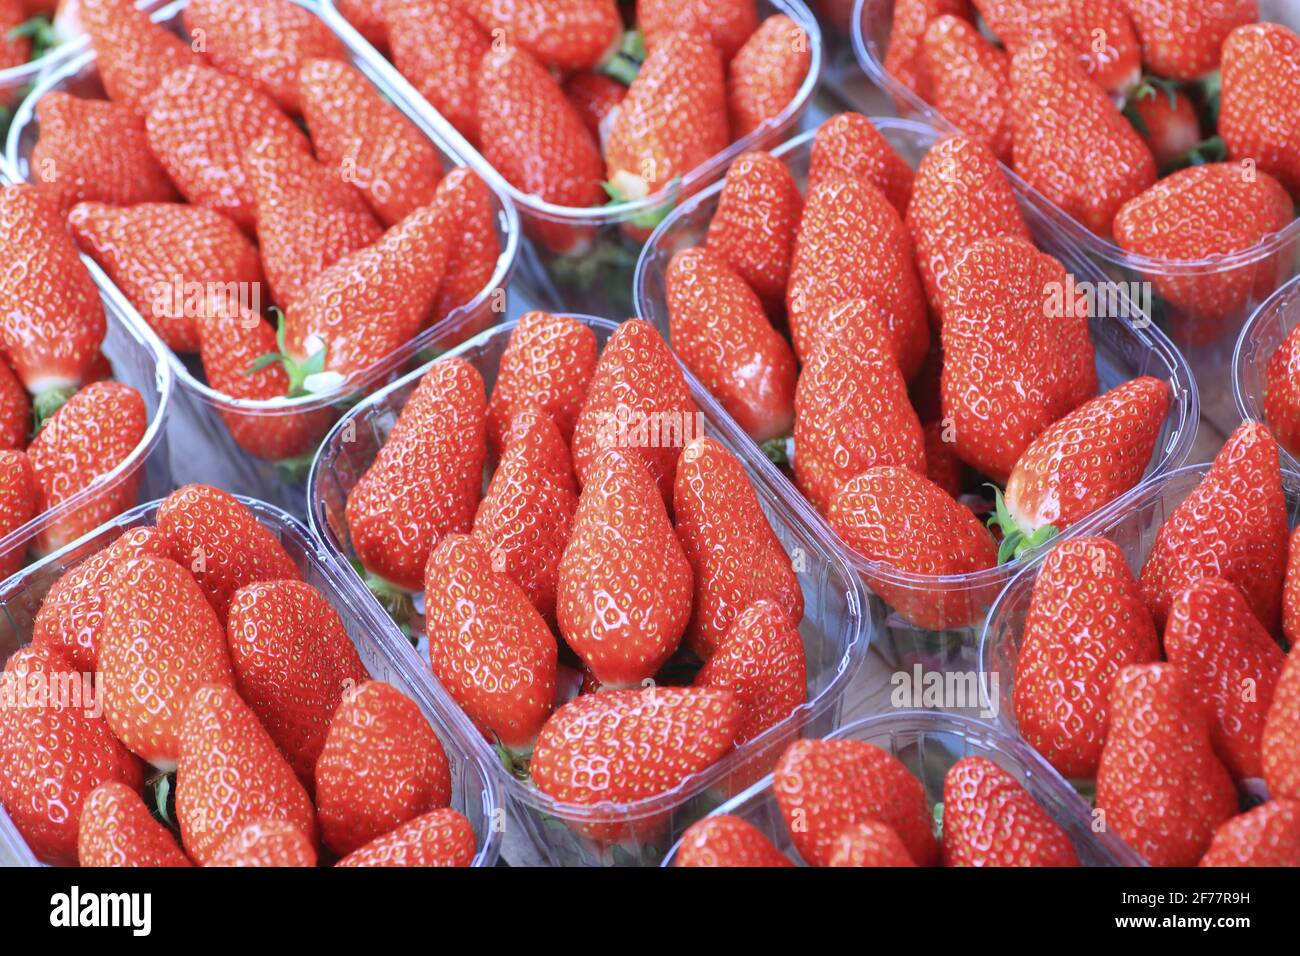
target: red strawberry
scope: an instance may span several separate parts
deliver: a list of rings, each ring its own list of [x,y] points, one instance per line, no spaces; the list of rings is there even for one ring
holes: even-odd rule
[[[866,560],[880,562],[895,571],[928,576],[968,574],[997,565],[997,547],[991,535],[970,510],[921,475],[903,468],[884,466],[872,468],[845,483],[831,501],[826,519],[847,546]],[[908,620],[929,630],[965,626],[981,615],[994,596],[975,589],[930,593],[881,579],[872,581],[873,588]]]
[[[906,214],[913,186],[913,170],[867,117],[854,113],[841,113],[827,119],[817,131],[812,147],[808,180],[808,195],[820,183],[842,176],[859,180],[877,188],[888,200],[900,217]]]
[[[10,367],[34,397],[53,389],[70,390],[82,384],[101,347],[106,327],[103,305],[94,282],[79,259],[75,246],[66,231],[58,207],[35,186],[17,185],[0,188],[0,320],[0,346]],[[42,418],[49,410],[37,408]]]
[[[676,650],[691,616],[693,573],[648,471],[634,455],[610,449],[599,456],[588,470],[569,539],[560,563],[557,596],[557,620],[566,642],[591,670],[600,684],[627,688],[653,676]]]
[[[942,15],[951,14],[966,20],[973,19],[969,0],[897,0],[893,5],[892,25],[883,68],[893,78],[924,99],[929,97],[928,77],[922,62],[923,39],[929,23]]]
[[[380,5],[388,23],[392,61],[399,71],[430,104],[472,144],[479,143],[479,66],[491,47],[490,39],[457,0],[382,0]]]
[[[1285,799],[1274,799],[1232,818],[1217,830],[1208,850],[1197,865],[1204,867],[1287,866],[1300,866],[1300,801]]]
[[[1259,17],[1258,0],[1227,0],[1208,4],[1198,0],[1123,0],[1140,40],[1143,60],[1151,72],[1174,80],[1193,81],[1219,67],[1221,48],[1236,28],[1255,22]]]
[[[791,867],[793,863],[779,851],[758,828],[741,818],[727,814],[718,814],[701,820],[691,825],[684,833],[673,861],[673,867]]]
[[[946,15],[931,21],[924,36],[920,60],[929,78],[930,101],[942,115],[973,139],[989,147],[1000,161],[1011,161],[1012,142],[1010,65],[1007,54],[984,39],[973,25],[955,16]]]
[[[390,227],[417,209],[431,203],[442,172],[440,158],[432,143],[353,66],[336,59],[316,59],[303,64],[299,79],[303,111],[319,161],[335,167],[343,180],[360,189],[382,222]]]
[[[710,248],[703,247],[679,251],[670,261],[666,278],[670,336],[674,351],[756,443],[789,434],[794,418],[796,363],[791,347],[769,321],[758,295]]]
[[[449,224],[448,259],[432,317],[434,323],[441,321],[485,292],[496,271],[501,248],[497,233],[497,215],[490,190],[481,178],[467,167],[460,166],[450,170],[435,189],[434,205],[443,221]],[[483,330],[478,325],[459,326],[457,332],[467,338]],[[492,301],[489,307],[494,314],[503,307]]]
[[[573,106],[596,141],[603,144],[608,137],[616,110],[626,96],[627,86],[604,74],[592,71],[584,71],[571,75],[565,82],[563,88],[566,97]]]
[[[1290,646],[1300,643],[1300,532],[1293,530],[1288,541],[1287,556],[1282,599],[1282,632]]]
[[[611,191],[621,200],[637,200],[659,192],[674,180],[682,178],[728,146],[731,141],[727,111],[727,94],[722,60],[717,50],[699,35],[675,32],[663,36],[643,63],[620,106],[605,148],[606,172]]]
[[[1151,149],[1158,167],[1162,170],[1179,165],[1202,141],[1200,121],[1195,105],[1186,94],[1175,89],[1164,90],[1147,83],[1135,94],[1130,97],[1125,113]]]
[[[915,867],[916,865],[906,847],[895,832],[887,825],[874,820],[864,820],[848,826],[834,839],[826,865],[830,867]]]
[[[589,69],[602,62],[618,42],[623,27],[614,0],[463,0],[462,6],[487,33],[508,38],[509,42],[527,50],[546,66],[562,71]]]
[[[416,703],[389,684],[372,680],[349,690],[335,713],[316,767],[316,800],[323,841],[335,853],[345,855],[417,816],[448,805],[451,797],[451,771],[441,743]]]
[[[444,534],[469,532],[480,498],[486,449],[486,408],[482,378],[474,368],[459,358],[436,362],[412,394],[374,462],[349,495],[345,513],[353,547],[368,572],[398,588],[415,591],[421,587],[428,555]]]
[[[299,827],[285,821],[272,819],[253,821],[232,835],[217,848],[205,865],[213,867],[315,867],[317,859],[315,848]]]
[[[923,425],[925,468],[925,475],[933,483],[954,498],[960,498],[966,483],[966,467],[956,455],[954,440],[942,421],[936,420]]]
[[[147,112],[146,100],[170,73],[200,64],[201,60],[187,43],[162,26],[152,22],[148,13],[137,9],[133,0],[78,0],[77,10],[81,25],[89,36],[96,55],[96,69],[108,97],[142,114]]]
[[[1095,778],[1105,739],[1109,692],[1116,675],[1126,666],[1160,660],[1160,641],[1124,555],[1114,543],[1102,538],[1087,537],[1061,543],[1053,549],[1036,577],[1018,652],[1012,701],[1020,735],[1066,778]]]
[[[1300,656],[1293,649],[1288,655],[1286,664],[1274,690],[1274,696],[1265,723],[1262,744],[1263,773],[1270,795],[1275,798],[1300,799]]]
[[[1100,236],[1109,237],[1113,218],[1122,205],[1155,183],[1157,169],[1150,149],[1112,103],[1104,89],[1085,73],[1072,50],[1046,37],[1024,47],[1013,55],[1011,70],[1015,169],[1024,179],[1072,217]]]
[[[302,108],[298,83],[298,72],[307,61],[315,59],[344,60],[347,54],[342,44],[316,13],[289,0],[192,0],[183,11],[185,25],[195,39],[197,48],[220,70],[258,84],[267,90],[285,110],[295,114]]]
[[[193,865],[182,851],[172,833],[152,816],[135,788],[117,780],[103,782],[85,799],[80,817],[77,845],[77,864],[82,867],[188,867]]]
[[[345,857],[336,865],[348,867],[467,867],[471,865],[477,852],[475,833],[469,821],[455,810],[444,808],[426,813],[379,837]]]
[[[257,248],[231,220],[211,209],[175,203],[142,203],[128,208],[85,202],[73,208],[67,219],[76,241],[101,267],[168,347],[178,352],[195,352],[200,347],[195,322],[196,313],[203,313],[209,291],[218,292],[230,306],[232,297],[258,312],[262,307],[263,272]]]
[[[1174,665],[1161,663],[1126,666],[1117,676],[1110,692],[1108,734],[1098,769],[1095,803],[1107,829],[1118,834],[1153,866],[1192,866],[1203,856],[1216,829],[1237,812],[1237,796],[1230,775],[1213,751],[1206,718],[1189,682]]]
[[[795,846],[804,860],[812,866],[827,866],[839,835],[849,825],[874,819],[894,829],[916,865],[927,866],[936,862],[939,850],[932,831],[932,816],[922,785],[895,756],[880,748],[860,741],[844,739],[798,740],[784,752],[773,775],[773,791]]]
[[[22,26],[27,19],[27,15],[22,0],[3,0],[0,4],[0,71],[20,67],[31,59],[31,42],[28,37],[14,34],[15,30]]]
[[[1259,169],[1276,177],[1294,197],[1300,197],[1300,101],[1300,36],[1283,26],[1275,23],[1260,23],[1238,27],[1222,45],[1221,96],[1219,131],[1227,146],[1229,155],[1234,160],[1255,160]],[[1251,5],[1250,0],[1236,0]]]
[[[246,148],[265,135],[286,138],[307,153],[310,148],[303,133],[258,84],[203,66],[193,66],[168,74],[149,99],[146,123],[150,147],[188,202],[220,211],[250,232],[255,223],[255,197],[242,161]]]
[[[680,31],[700,36],[715,46],[726,60],[731,60],[760,25],[755,0],[636,0],[636,22],[644,37],[646,48],[651,51],[672,33]]]
[[[38,491],[29,459],[21,450],[2,450],[0,454],[0,542],[36,517],[38,513]],[[24,542],[9,549],[0,549],[0,581],[17,572],[23,565],[28,544]]]
[[[745,281],[772,312],[783,306],[792,255],[802,213],[803,201],[791,172],[783,162],[762,151],[751,151],[740,156],[730,166],[707,232],[707,246]]]
[[[12,371],[6,361],[0,356],[0,451],[21,450],[26,447],[32,427],[31,403],[27,391]]]
[[[185,851],[196,863],[206,866],[225,842],[255,821],[282,821],[297,827],[313,846],[317,839],[317,823],[309,796],[272,739],[233,687],[208,685],[193,692],[180,733],[180,755],[176,777],[176,812]]]
[[[339,13],[370,43],[382,51],[385,50],[388,32],[386,23],[388,12],[385,0],[336,0],[335,6]]]
[[[1280,605],[1286,558],[1288,510],[1282,487],[1276,445],[1266,426],[1247,420],[1230,436],[1199,485],[1175,508],[1161,526],[1139,576],[1143,596],[1159,629],[1163,627],[1175,595],[1202,577],[1219,576],[1243,589],[1257,618],[1273,634],[1279,633]]]
[[[731,123],[731,135],[736,139],[749,135],[765,123],[778,117],[795,99],[804,82],[811,65],[811,42],[803,29],[783,13],[768,18],[753,32],[727,68],[728,111]]]
[[[515,753],[528,753],[555,702],[557,645],[543,618],[522,588],[494,567],[494,559],[485,546],[472,537],[460,534],[445,535],[430,556],[424,580],[430,663],[435,677],[487,737]]]
[[[143,770],[139,760],[117,740],[98,710],[99,701],[94,683],[55,650],[31,648],[20,649],[9,658],[0,679],[0,698],[7,702],[0,710],[0,802],[35,856],[49,865],[72,865],[76,862],[79,819],[86,799],[104,781],[119,781],[136,791],[142,786]],[[41,696],[40,687],[49,689]]]
[[[958,761],[945,773],[942,846],[944,865],[988,867],[1022,866],[1043,867],[1079,866],[1079,861],[1069,837],[1016,778],[988,758],[973,756]]]

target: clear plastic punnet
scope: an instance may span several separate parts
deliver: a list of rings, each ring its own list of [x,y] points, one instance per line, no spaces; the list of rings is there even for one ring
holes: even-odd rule
[[[1300,322],[1300,278],[1296,278],[1280,289],[1262,305],[1246,323],[1237,341],[1233,362],[1232,384],[1237,409],[1242,419],[1251,419],[1268,423],[1265,407],[1268,365],[1277,350]],[[1279,438],[1279,449],[1284,468],[1300,472],[1300,447],[1287,448]]]

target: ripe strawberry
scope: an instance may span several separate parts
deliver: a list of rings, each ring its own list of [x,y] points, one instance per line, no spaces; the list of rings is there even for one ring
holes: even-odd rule
[[[420,815],[448,805],[451,797],[451,772],[443,746],[416,704],[393,686],[379,681],[369,681],[347,691],[334,716],[316,767],[316,793],[318,816],[325,845],[342,856]]]
[[[701,867],[789,867],[793,865],[789,859],[777,849],[759,829],[742,818],[725,813],[704,818],[691,825],[683,834],[672,865],[676,867],[696,868]]]
[[[1292,381],[1300,381],[1300,374],[1293,373],[1300,347],[1300,332],[1295,327],[1291,330],[1281,344],[1274,350],[1265,367],[1264,404],[1264,417],[1280,445],[1295,455],[1300,449],[1300,394]],[[1300,616],[1297,616],[1297,634],[1300,635]]]
[[[932,831],[932,815],[922,785],[895,756],[880,748],[861,741],[842,739],[797,740],[783,753],[773,775],[773,791],[795,846],[804,860],[812,866],[827,866],[839,835],[848,825],[873,819],[893,828],[916,865],[927,866],[937,862],[939,849]]]
[[[686,32],[703,38],[716,47],[726,61],[731,60],[759,26],[759,18],[754,0],[636,0],[636,22],[643,35],[647,50],[652,52],[657,45],[675,32]]]
[[[1237,812],[1236,792],[1229,773],[1213,752],[1206,717],[1188,681],[1173,664],[1153,663],[1124,667],[1116,678],[1110,692],[1107,737],[1097,774],[1096,805],[1108,829],[1118,834],[1153,866],[1194,866],[1206,850],[1216,829]]]
[[[1185,261],[1244,252],[1291,223],[1294,204],[1284,188],[1270,175],[1232,162],[1193,167],[1173,173],[1125,204],[1114,217],[1114,240],[1128,252],[1155,259]],[[1236,268],[1168,275],[1150,275],[1155,288],[1173,307],[1190,316],[1225,322],[1243,313],[1257,297],[1265,297],[1277,284],[1281,262],[1267,258]]]
[[[435,188],[434,205],[443,221],[449,224],[448,257],[432,320],[435,324],[484,293],[495,274],[500,251],[497,229],[497,215],[493,205],[492,194],[482,179],[468,167],[458,166],[445,175]],[[478,324],[459,326],[457,332],[467,338],[483,330]],[[494,303],[491,311],[498,311]]]
[[[467,867],[471,865],[477,852],[476,837],[472,826],[466,818],[455,810],[444,808],[424,814],[409,821],[351,853],[336,865],[348,867]]]
[[[80,816],[77,844],[77,864],[82,867],[188,867],[193,865],[182,851],[172,833],[151,815],[136,789],[120,781],[112,780],[101,784],[85,799]]]
[[[906,847],[895,832],[886,824],[873,820],[863,820],[848,826],[834,839],[826,866],[831,867],[915,867],[916,865]]]
[[[136,791],[142,786],[143,770],[139,760],[115,738],[107,722],[98,714],[95,685],[55,650],[28,648],[20,649],[9,658],[0,679],[0,698],[8,702],[0,710],[0,802],[37,859],[51,865],[72,865],[76,862],[79,818],[87,798],[104,781],[119,781]],[[43,696],[37,688],[49,689]]]
[[[1255,160],[1259,169],[1276,177],[1294,197],[1300,197],[1300,98],[1300,37],[1282,25],[1271,23],[1257,23],[1235,29],[1222,45],[1221,95],[1219,131],[1228,148],[1228,155],[1235,160]]]
[[[771,324],[757,295],[710,247],[680,250],[670,261],[666,277],[669,329],[674,351],[752,439],[759,442],[789,434],[794,418],[796,362],[789,344]]]
[[[619,41],[622,23],[614,0],[463,0],[462,6],[486,33],[504,36],[511,42],[528,51],[546,66],[564,72],[592,68],[603,61]]]
[[[256,231],[263,265],[273,300],[285,311],[297,306],[323,271],[346,256],[376,243],[385,232],[360,194],[342,178],[337,167],[318,162],[287,139],[268,136],[253,142],[243,154],[244,169],[255,200]]]
[[[1287,556],[1282,599],[1282,632],[1288,643],[1293,646],[1300,642],[1300,533],[1293,530],[1288,541]]]
[[[635,455],[612,449],[601,454],[588,470],[569,539],[560,563],[557,596],[557,619],[562,636],[603,685],[629,688],[654,675],[676,650],[691,616],[693,573],[649,473]]]
[[[931,21],[924,36],[920,60],[929,78],[930,101],[942,115],[973,139],[989,147],[1000,161],[1011,162],[1012,142],[1010,65],[1007,54],[984,39],[973,25],[955,16],[946,15]]]
[[[0,4],[0,71],[20,67],[31,59],[31,42],[29,37],[13,34],[28,19],[22,0],[3,0]]]
[[[486,451],[486,406],[481,375],[460,358],[436,362],[414,390],[373,464],[349,494],[345,514],[353,547],[367,571],[398,588],[414,591],[421,587],[428,555],[444,534],[469,532],[479,502]]]
[[[317,860],[315,848],[299,827],[281,820],[268,819],[251,822],[225,840],[204,865],[214,867],[315,867]]]
[[[336,0],[335,6],[339,13],[370,43],[382,52],[386,49],[388,36],[387,19],[389,12],[387,8],[386,0]]]
[[[570,75],[562,86],[566,97],[576,110],[594,139],[602,145],[608,137],[617,109],[626,95],[627,86],[602,73],[591,71],[584,71]]]
[[[966,467],[957,456],[952,435],[941,420],[935,420],[923,425],[925,475],[935,485],[955,498],[960,498],[966,483]]]
[[[731,122],[731,135],[736,139],[751,134],[765,123],[778,117],[795,98],[804,82],[811,64],[811,42],[802,28],[783,13],[768,18],[753,32],[727,68],[728,110]]]
[[[896,571],[931,576],[967,574],[997,565],[997,544],[972,512],[924,477],[907,469],[889,466],[873,467],[845,483],[830,503],[827,520],[846,545],[866,560],[879,562]],[[965,626],[980,616],[994,596],[977,590],[928,593],[884,580],[873,580],[872,587],[908,620],[929,630]]]
[[[1079,866],[1078,858],[1068,835],[1039,805],[1025,787],[1008,772],[986,757],[971,756],[958,761],[945,773],[942,845],[944,866],[1004,867],[1009,866],[1051,867]]]
[[[316,13],[289,0],[193,0],[183,11],[184,22],[191,35],[202,42],[201,50],[212,64],[220,70],[258,84],[267,90],[285,110],[297,114],[302,108],[298,83],[299,70],[309,61],[316,59],[345,60],[347,53],[342,44]]]
[[[104,479],[139,447],[148,426],[148,415],[143,399],[132,387],[115,382],[99,382],[87,386],[73,396],[46,422],[27,450],[38,489],[38,511],[47,511]],[[141,475],[138,469],[117,476],[114,483],[104,480],[102,489],[73,511],[41,531],[33,546],[39,554],[51,553],[134,505]]]
[[[948,14],[970,21],[973,17],[969,0],[897,0],[894,4],[891,30],[883,68],[893,78],[924,99],[929,99],[928,76],[922,61],[923,39],[929,23],[941,16]]]
[[[191,66],[168,74],[148,100],[146,122],[149,146],[187,201],[226,214],[248,232],[255,225],[255,197],[242,161],[246,148],[263,136],[285,137],[307,153],[310,147],[301,131],[261,87],[250,81],[203,66]]]
[[[637,200],[659,192],[674,180],[682,178],[728,146],[731,141],[727,111],[727,93],[722,60],[717,50],[698,35],[676,32],[664,35],[643,63],[620,106],[605,148],[607,180],[612,193],[621,200]]]
[[[574,464],[580,485],[586,485],[601,453],[613,447],[623,450],[629,459],[642,461],[656,483],[665,503],[671,503],[675,471],[681,448],[699,433],[699,413],[677,361],[656,329],[642,320],[624,322],[607,342],[594,371],[571,441]]]
[[[1110,235],[1112,220],[1122,205],[1152,185],[1156,179],[1155,160],[1145,142],[1112,103],[1103,88],[1087,75],[1071,49],[1044,37],[1014,53],[1011,68],[1014,168],[1024,179],[1072,217],[1103,238]]]
[[[201,63],[201,59],[186,42],[162,26],[151,21],[149,14],[136,8],[134,0],[78,0],[77,11],[81,25],[89,36],[96,55],[95,65],[104,89],[110,98],[142,114],[148,111],[146,100],[170,73]]]
[[[802,213],[803,200],[790,170],[783,162],[762,151],[751,151],[740,156],[729,167],[714,215],[708,227],[706,242],[708,249],[722,259],[759,297],[772,313],[783,307],[793,250]]]
[[[21,451],[26,447],[32,428],[31,402],[26,389],[14,374],[5,360],[0,356],[0,451],[17,450]]]
[[[82,383],[101,347],[106,327],[103,306],[98,292],[65,229],[59,209],[37,187],[26,185],[0,187],[0,324],[0,346],[10,367],[38,402],[43,393],[59,388],[61,397]],[[38,407],[38,415],[43,418],[49,410]]]
[[[199,345],[194,314],[204,312],[207,290],[220,290],[229,303],[230,297],[246,298],[255,311],[262,307],[263,272],[257,248],[232,221],[214,210],[177,203],[144,203],[124,208],[97,203],[81,203],[70,211],[67,222],[76,241],[100,266],[168,347],[178,352],[195,352]],[[201,290],[196,303],[194,290]]]
[[[274,742],[232,686],[201,686],[191,697],[180,732],[180,754],[176,778],[176,808],[184,849],[197,864],[206,865],[227,840],[256,821],[282,821],[297,827],[313,846],[317,839],[317,826],[311,799]]]
[[[1013,703],[1019,734],[1065,777],[1089,779],[1095,777],[1105,740],[1109,690],[1116,675],[1126,666],[1160,660],[1160,640],[1124,556],[1115,544],[1103,538],[1087,537],[1059,543],[1049,554],[1037,576],[1020,643],[1013,692]]]
[[[38,515],[38,493],[29,458],[20,450],[2,450],[0,454],[0,542],[32,520]],[[24,541],[5,549],[0,549],[0,580],[7,578],[22,568],[28,544]]]
[[[841,113],[828,118],[817,131],[812,147],[808,180],[808,195],[817,184],[840,175],[868,183],[883,193],[900,217],[906,214],[913,186],[913,170],[867,117],[854,113]]]
[[[1219,576],[1243,589],[1257,618],[1273,634],[1279,633],[1281,595],[1286,559],[1288,511],[1282,487],[1276,445],[1266,426],[1247,420],[1230,436],[1199,485],[1166,518],[1142,567],[1139,582],[1146,603],[1158,628],[1163,628],[1175,595],[1202,577]]]
[[[1288,799],[1274,799],[1230,819],[1217,830],[1208,850],[1197,865],[1204,867],[1287,866],[1300,866],[1300,801]]]
[[[1254,23],[1259,17],[1258,0],[1229,0],[1207,4],[1198,0],[1123,0],[1141,43],[1142,56],[1146,66],[1153,73],[1173,80],[1194,81],[1219,67],[1221,47],[1237,27]]]
[[[1300,656],[1293,649],[1288,655],[1283,671],[1274,689],[1274,696],[1265,723],[1261,749],[1263,773],[1270,795],[1275,798],[1300,799]]]
[[[1147,83],[1129,98],[1125,113],[1151,150],[1159,169],[1165,169],[1179,165],[1202,141],[1200,121],[1195,105],[1186,94],[1175,89],[1164,90]]]
[[[417,91],[472,144],[479,143],[479,66],[491,47],[490,39],[457,0],[382,0],[380,5],[388,23],[392,62]]]

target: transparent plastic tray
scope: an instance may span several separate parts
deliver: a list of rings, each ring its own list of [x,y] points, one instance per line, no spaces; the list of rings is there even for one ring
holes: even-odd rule
[[[1267,422],[1264,408],[1267,366],[1273,355],[1300,321],[1300,278],[1296,278],[1281,288],[1255,312],[1243,328],[1237,342],[1233,360],[1232,384],[1237,410],[1241,418]],[[1300,450],[1287,449],[1278,443],[1284,469],[1300,471],[1300,463],[1295,456]]]

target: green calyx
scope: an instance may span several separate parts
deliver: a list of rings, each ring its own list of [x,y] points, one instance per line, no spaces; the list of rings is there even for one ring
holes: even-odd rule
[[[789,446],[789,440],[787,436],[767,440],[760,444],[760,449],[769,460],[779,467],[790,465]]]
[[[145,792],[147,805],[151,815],[163,825],[174,832],[178,832],[179,827],[176,815],[176,772],[173,770],[164,772],[160,771],[146,781]]]
[[[77,391],[76,387],[66,386],[61,386],[48,389],[35,396],[32,403],[34,426],[33,435],[40,432],[45,423],[56,414],[59,410]]]
[[[415,613],[412,593],[392,583],[377,575],[362,571],[366,586],[375,598],[415,646],[418,642],[411,629],[410,622]]]
[[[506,747],[497,739],[494,745],[494,750],[503,767],[512,777],[521,781],[527,781],[530,775],[530,761],[528,756],[518,754]]]
[[[995,496],[995,514],[988,519],[987,527],[1001,531],[1003,536],[998,551],[998,564],[1003,565],[1044,546],[1059,534],[1058,529],[1052,525],[1046,525],[1028,534],[1017,524],[1007,508],[1001,489],[989,482],[988,487],[993,488]]]
[[[625,32],[618,47],[603,63],[598,66],[598,71],[616,80],[626,86],[630,86],[635,79],[646,56],[643,33],[633,30]]]
[[[1185,154],[1173,165],[1177,168],[1181,168],[1223,162],[1227,156],[1226,144],[1220,136],[1216,135],[1203,141]]]
[[[664,191],[674,193],[673,198],[654,208],[630,217],[627,221],[635,228],[646,230],[653,230],[672,212],[676,203],[675,193],[680,184],[678,180],[672,180]],[[605,208],[617,207],[631,201],[624,197],[612,183],[604,181],[600,184],[610,200],[605,204]]]
[[[276,336],[278,351],[259,356],[245,371],[244,375],[252,375],[276,364],[281,364],[289,378],[289,387],[285,397],[294,398],[311,394],[306,387],[307,378],[325,371],[327,346],[323,345],[318,351],[303,361],[299,361],[290,356],[286,347],[286,326],[284,313],[280,310],[272,307],[271,311],[276,318],[277,327]]]
[[[7,38],[11,40],[26,38],[31,40],[30,60],[34,61],[41,58],[50,50],[63,42],[50,20],[43,16],[35,16],[8,31]]]

